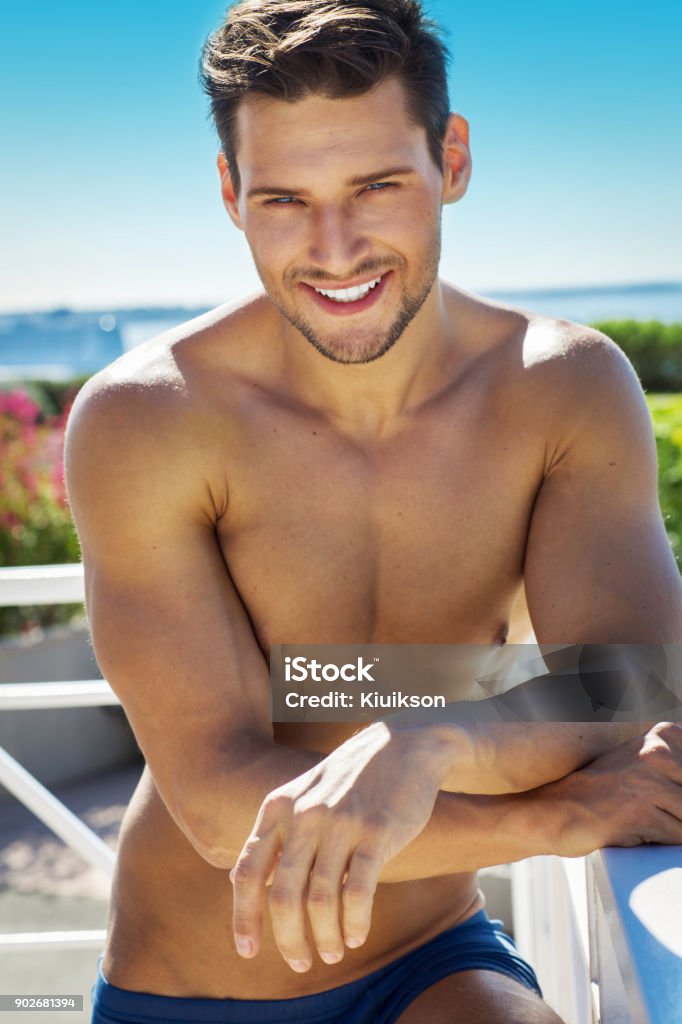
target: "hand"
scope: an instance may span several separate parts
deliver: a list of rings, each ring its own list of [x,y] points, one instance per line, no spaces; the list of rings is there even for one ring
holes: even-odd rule
[[[268,901],[275,941],[282,955],[294,971],[307,971],[313,964],[305,929],[307,917],[319,955],[327,963],[336,963],[344,956],[344,943],[352,949],[363,944],[369,932],[373,897],[383,865],[419,834],[429,819],[447,766],[447,753],[428,728],[389,727],[380,721],[353,736],[313,768],[270,793],[263,802],[253,828],[230,875],[234,888],[234,930],[237,949],[244,957],[258,953],[268,883]]]
[[[659,723],[642,736],[629,740],[601,755],[583,768],[562,779],[543,788],[543,798],[563,800],[566,812],[555,852],[564,856],[580,856],[605,846],[629,847],[645,843],[682,844],[682,726],[670,723]]]

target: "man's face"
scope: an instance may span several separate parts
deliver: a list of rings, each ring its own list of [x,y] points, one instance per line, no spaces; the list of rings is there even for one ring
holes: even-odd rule
[[[326,357],[340,363],[366,363],[383,355],[398,339],[428,297],[436,278],[440,252],[440,223],[443,177],[430,157],[424,129],[411,123],[405,111],[403,87],[397,79],[389,79],[372,91],[356,98],[330,99],[316,95],[293,103],[262,97],[247,97],[238,108],[238,158],[242,191],[231,212],[237,225],[243,227],[265,290],[279,311]]]

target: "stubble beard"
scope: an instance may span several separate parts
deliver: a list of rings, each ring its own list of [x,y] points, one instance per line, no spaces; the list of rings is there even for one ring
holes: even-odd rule
[[[404,288],[401,292],[398,312],[387,329],[379,329],[369,336],[350,327],[341,330],[335,338],[327,340],[321,337],[301,314],[288,308],[276,290],[269,286],[261,273],[261,278],[267,293],[279,311],[292,326],[296,328],[319,353],[333,362],[344,364],[367,364],[380,358],[392,348],[418,313],[430,293],[437,276],[440,259],[441,236],[439,231],[419,282],[413,293]],[[359,269],[359,273],[386,272],[386,267],[380,268],[366,265]]]

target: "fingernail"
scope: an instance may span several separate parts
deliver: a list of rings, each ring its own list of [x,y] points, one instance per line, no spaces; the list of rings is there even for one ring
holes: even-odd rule
[[[234,883],[235,872],[234,868],[230,870],[229,875],[229,879],[231,883]]]
[[[290,967],[295,971],[300,973],[308,970],[311,965],[309,961],[303,960],[297,960],[289,959],[287,961]]]
[[[333,964],[339,962],[342,958],[343,954],[339,953],[327,952],[320,952],[320,956],[323,961],[328,964]]]
[[[365,940],[363,938],[355,936],[350,936],[345,939],[346,945],[350,948],[356,948],[362,945]]]
[[[236,935],[235,939],[237,950],[240,955],[248,957],[248,956],[252,955],[254,946],[252,940],[245,936]]]

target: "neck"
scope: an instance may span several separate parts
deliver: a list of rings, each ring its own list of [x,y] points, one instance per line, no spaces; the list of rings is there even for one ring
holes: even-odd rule
[[[322,355],[294,328],[282,318],[279,339],[281,381],[292,396],[328,419],[339,429],[355,436],[380,438],[395,432],[406,417],[442,389],[448,370],[456,364],[459,352],[456,338],[459,331],[451,304],[446,302],[440,282],[436,281],[423,306],[390,350],[373,362],[361,364],[339,364]]]

